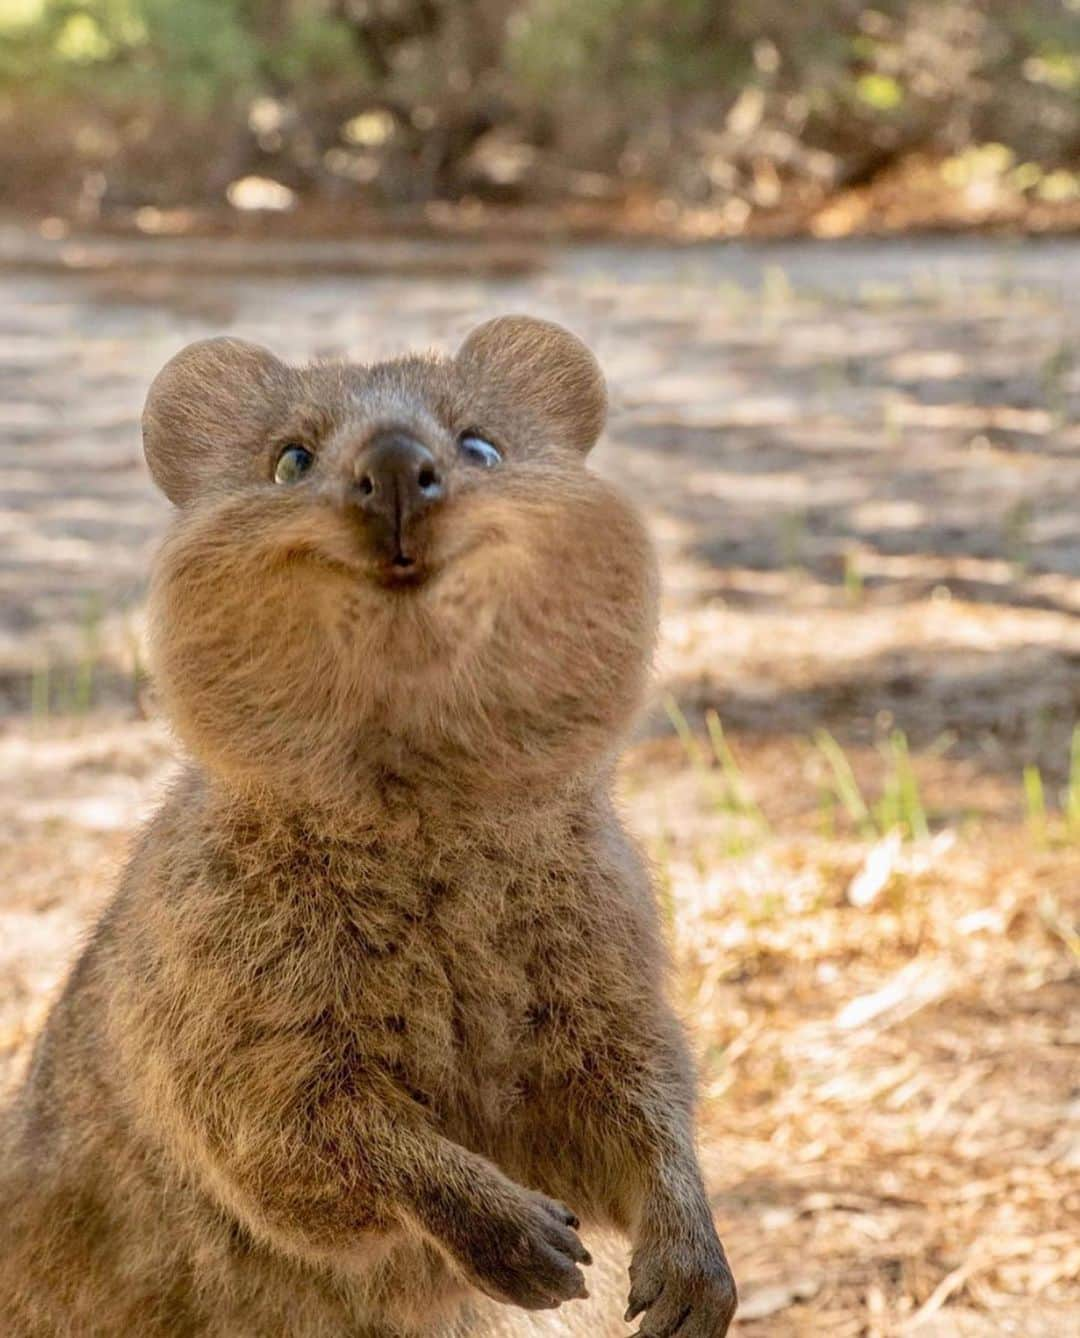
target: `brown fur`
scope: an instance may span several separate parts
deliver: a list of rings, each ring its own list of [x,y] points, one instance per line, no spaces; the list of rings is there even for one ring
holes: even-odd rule
[[[664,959],[648,876],[608,797],[614,757],[641,698],[655,629],[655,574],[648,540],[633,510],[583,463],[605,415],[603,382],[592,356],[564,330],[509,317],[474,332],[456,358],[412,358],[377,366],[285,367],[265,351],[231,340],[208,341],[181,352],[154,381],[143,422],[150,469],[179,509],[156,566],[150,594],[154,659],[161,694],[191,761],[138,844],[120,887],[53,1009],[5,1127],[0,1208],[0,1313],[9,1338],[183,1335],[520,1335],[619,1332],[615,1252],[589,1269],[566,1202],[592,1235],[607,1228],[630,1237],[634,1304],[649,1335],[721,1338],[734,1310],[734,1286],[708,1210],[692,1146],[692,1081],[679,1028],[663,995]],[[447,491],[420,534],[424,580],[401,589],[383,582],[350,500],[365,442],[387,424],[407,430],[436,457]],[[505,450],[501,467],[483,471],[457,458],[458,433],[478,428]],[[285,442],[303,442],[317,454],[312,475],[285,487],[270,481]],[[605,1295],[581,1303],[582,1263]],[[556,1316],[525,1315],[566,1301]]]

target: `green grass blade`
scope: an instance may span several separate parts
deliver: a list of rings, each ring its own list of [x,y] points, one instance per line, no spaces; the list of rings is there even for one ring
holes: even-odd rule
[[[930,838],[929,826],[914,770],[911,763],[909,747],[905,734],[899,730],[894,730],[890,737],[890,749],[897,792],[900,822],[913,840],[924,840]]]
[[[1045,845],[1048,833],[1047,815],[1044,786],[1040,769],[1035,764],[1029,764],[1024,767],[1023,780],[1029,830],[1039,845]]]
[[[714,756],[726,783],[726,801],[731,810],[743,817],[750,819],[760,828],[767,829],[768,824],[762,811],[753,798],[741,769],[725,734],[719,715],[713,708],[706,712],[705,722]]]
[[[832,735],[826,729],[819,729],[814,736],[815,745],[829,766],[833,790],[849,818],[863,836],[873,840],[878,834],[871,812],[860,790],[852,768],[844,751]]]
[[[1071,840],[1080,840],[1080,723],[1073,728],[1071,740],[1069,775],[1064,807],[1067,833]]]
[[[663,697],[664,708],[682,745],[688,760],[694,771],[700,775],[707,775],[708,769],[703,748],[691,729],[686,717],[673,695],[667,692]]]

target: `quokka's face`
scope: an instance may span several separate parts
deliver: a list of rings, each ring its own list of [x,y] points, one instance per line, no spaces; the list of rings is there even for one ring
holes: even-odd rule
[[[651,548],[632,509],[583,462],[605,418],[604,384],[592,355],[570,334],[540,321],[507,317],[474,331],[455,359],[414,358],[368,367],[337,365],[292,369],[256,347],[225,339],[194,345],[172,360],[152,386],[143,422],[148,459],[157,480],[179,509],[156,568],[152,592],[154,658],[165,701],[186,741],[214,765],[267,779],[322,769],[332,789],[366,761],[406,773],[412,758],[487,770],[502,781],[589,764],[611,747],[637,704],[651,647],[655,612]]]

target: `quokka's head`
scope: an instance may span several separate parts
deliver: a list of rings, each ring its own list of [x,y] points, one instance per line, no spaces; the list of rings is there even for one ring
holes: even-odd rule
[[[604,423],[607,396],[596,360],[578,339],[555,325],[525,317],[505,317],[475,329],[455,357],[412,357],[370,366],[336,364],[289,367],[258,346],[225,337],[196,343],[172,358],[150,388],[143,420],[145,450],[153,476],[178,509],[156,565],[150,597],[155,671],[166,706],[185,742],[212,769],[298,795],[340,797],[370,778],[449,782],[463,793],[502,790],[522,781],[557,783],[603,763],[627,727],[642,692],[654,635],[655,577],[650,543],[633,509],[584,462]]]

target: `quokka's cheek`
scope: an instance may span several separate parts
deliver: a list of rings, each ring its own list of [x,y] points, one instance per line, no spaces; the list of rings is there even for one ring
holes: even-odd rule
[[[493,573],[483,567],[478,570],[470,563],[449,572],[442,577],[426,602],[426,610],[437,635],[475,645],[489,637],[494,626],[502,595]]]

